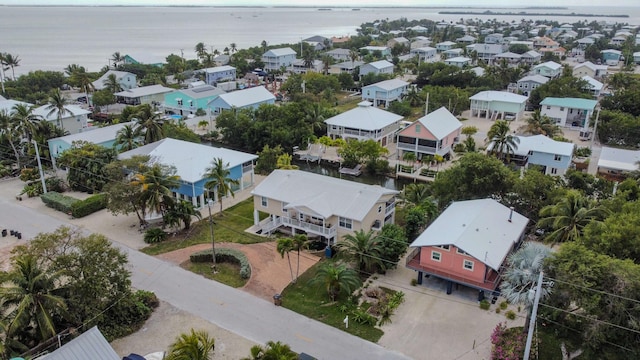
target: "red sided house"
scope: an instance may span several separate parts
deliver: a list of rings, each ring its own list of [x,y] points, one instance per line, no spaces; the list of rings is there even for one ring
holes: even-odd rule
[[[453,146],[459,139],[462,127],[462,123],[443,106],[419,119],[404,129],[398,134],[397,148],[400,159],[406,152],[412,152],[416,154],[416,158],[420,160],[426,155],[434,155],[447,156],[452,150]]]
[[[407,259],[407,267],[418,272],[417,282],[422,285],[423,275],[438,277],[447,281],[447,294],[450,294],[454,283],[480,290],[479,299],[484,298],[484,291],[494,293],[498,288],[500,277],[506,257],[520,246],[529,219],[492,199],[473,200],[454,202],[409,246],[414,249]]]

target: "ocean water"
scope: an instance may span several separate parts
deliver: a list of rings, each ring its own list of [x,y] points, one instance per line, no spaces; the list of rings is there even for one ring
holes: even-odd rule
[[[361,8],[355,11],[350,8],[344,8],[321,11],[315,8],[242,8],[192,7],[0,7],[0,52],[8,52],[21,58],[20,66],[15,69],[16,75],[39,69],[61,71],[68,65],[74,63],[84,66],[90,71],[96,71],[109,63],[109,59],[114,52],[157,58],[163,58],[172,53],[188,58],[195,58],[194,46],[203,41],[208,48],[222,50],[234,42],[239,49],[258,45],[264,40],[269,44],[298,43],[301,39],[315,35],[332,36],[354,35],[360,24],[381,19],[395,20],[403,17],[409,20],[422,19],[456,21],[462,18],[496,19],[508,21],[519,21],[523,16],[461,15],[446,15],[437,13],[444,8]],[[536,12],[610,14],[629,14],[630,18],[589,17],[587,21],[598,20],[636,24],[640,24],[640,7],[584,7],[565,10],[525,10]],[[542,17],[563,22],[574,22],[585,19],[567,16]],[[524,9],[497,9],[493,11],[524,11]]]

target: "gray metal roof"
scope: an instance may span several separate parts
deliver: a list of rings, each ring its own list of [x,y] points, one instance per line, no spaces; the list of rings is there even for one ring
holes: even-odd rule
[[[37,359],[42,360],[122,360],[114,350],[101,333],[97,327],[93,327],[53,352]]]
[[[391,80],[386,80],[376,83],[365,86],[362,88],[363,90],[369,88],[378,88],[384,90],[389,91],[404,87],[406,87],[410,84],[408,82],[398,79],[389,79]]]
[[[382,129],[387,126],[400,121],[404,117],[372,106],[370,102],[361,102],[358,107],[355,108],[325,120],[328,125],[334,125],[370,131]]]
[[[117,137],[117,132],[127,125],[134,125],[133,121],[129,122],[102,127],[95,127],[86,129],[82,129],[82,132],[68,135],[48,140],[49,142],[59,140],[63,141],[71,145],[75,141],[86,141],[95,144],[101,144],[113,140]]]
[[[217,104],[222,101],[230,107],[242,108],[248,106],[273,100],[275,100],[275,96],[263,86],[258,86],[256,87],[235,91],[220,95],[219,97],[210,101],[208,105]]]
[[[638,163],[640,160],[640,151],[636,150],[632,150],[620,149],[603,146],[600,155],[597,166],[613,170],[630,171],[638,170]]]
[[[175,89],[165,87],[161,85],[153,85],[147,86],[134,88],[122,91],[113,95],[127,98],[136,98],[144,96],[167,93],[175,91]]]
[[[440,107],[440,108],[418,119],[421,124],[438,139],[442,139],[444,138],[456,130],[462,127],[462,123],[444,107]]]

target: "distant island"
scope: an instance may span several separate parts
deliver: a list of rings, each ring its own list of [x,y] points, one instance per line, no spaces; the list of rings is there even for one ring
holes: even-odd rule
[[[483,15],[506,16],[556,16],[579,17],[601,17],[624,18],[629,18],[630,16],[626,14],[612,14],[608,15],[592,14],[570,13],[546,13],[528,12],[524,11],[520,12],[496,12],[489,10],[481,12],[477,11],[441,11],[437,14],[460,15]]]

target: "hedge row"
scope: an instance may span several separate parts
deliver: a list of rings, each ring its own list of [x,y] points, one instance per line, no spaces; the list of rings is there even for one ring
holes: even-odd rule
[[[89,197],[84,200],[80,200],[72,204],[71,209],[73,218],[80,218],[86,216],[102,209],[106,208],[108,199],[106,194],[97,194]]]
[[[72,214],[72,208],[74,204],[81,201],[72,197],[64,195],[54,191],[51,191],[41,195],[41,199],[45,205],[54,209],[68,214]]]
[[[226,262],[240,264],[240,276],[244,279],[250,278],[251,274],[251,269],[249,261],[241,251],[227,248],[222,248],[220,249],[216,249],[216,262]],[[195,263],[212,262],[212,249],[197,252],[190,255],[190,262]]]

